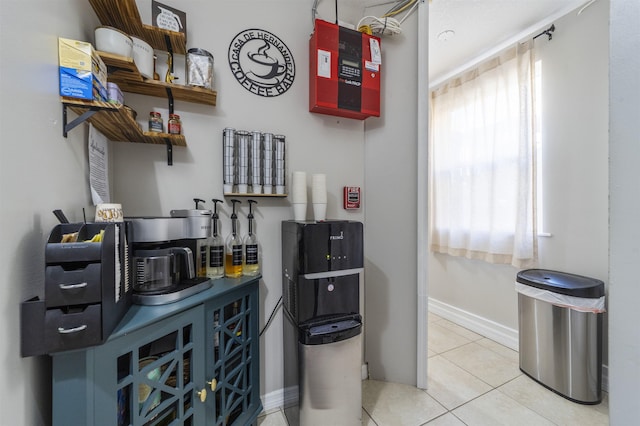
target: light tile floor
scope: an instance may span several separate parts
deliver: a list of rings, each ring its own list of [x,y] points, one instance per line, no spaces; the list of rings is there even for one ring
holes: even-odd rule
[[[429,312],[428,363],[428,391],[401,384],[369,380],[363,382],[363,401],[362,426],[464,426],[525,425],[530,426],[547,425],[568,426],[609,425],[608,414],[608,395],[604,392],[602,404],[593,406],[574,403],[548,390],[520,372],[517,352]],[[258,426],[287,426],[287,422],[281,410],[276,410],[258,418]]]

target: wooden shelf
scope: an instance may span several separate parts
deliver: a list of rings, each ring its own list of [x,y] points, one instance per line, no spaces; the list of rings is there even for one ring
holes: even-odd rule
[[[217,98],[217,92],[199,87],[186,86],[177,84],[172,84],[161,81],[146,79],[139,72],[132,58],[116,55],[110,53],[97,51],[104,63],[110,68],[109,77],[109,81],[116,83],[122,92],[128,92],[164,98],[168,97],[168,89],[175,100],[180,100],[189,102],[215,106]]]
[[[143,24],[141,20],[135,0],[88,0],[103,26],[104,25],[111,26],[119,29],[130,35],[133,35],[144,40],[148,43],[155,49],[166,51],[172,51],[178,54],[186,55],[186,35],[183,33],[166,30]]]
[[[138,124],[133,118],[122,106],[118,106],[105,102],[87,101],[63,97],[61,100],[64,106],[69,108],[77,114],[81,115],[88,111],[94,110],[97,111],[86,120],[91,123],[111,141],[156,144],[160,144],[165,145],[169,143],[174,146],[186,146],[186,138],[182,135],[175,135],[164,133],[160,133],[143,131]]]
[[[167,98],[170,90],[174,100],[178,100],[214,106],[216,105],[217,94],[213,91],[201,88],[177,85],[154,80],[137,81],[124,79],[122,80],[115,78],[109,80],[116,83],[123,92],[129,92],[158,97]]]

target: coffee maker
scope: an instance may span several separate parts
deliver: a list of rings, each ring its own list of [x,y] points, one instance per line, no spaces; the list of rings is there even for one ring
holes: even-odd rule
[[[212,286],[211,280],[203,276],[196,276],[198,254],[211,231],[211,210],[191,209],[189,210],[171,210],[171,217],[138,217],[126,218],[131,228],[133,291],[133,302],[142,305],[158,305],[171,303],[197,293]]]

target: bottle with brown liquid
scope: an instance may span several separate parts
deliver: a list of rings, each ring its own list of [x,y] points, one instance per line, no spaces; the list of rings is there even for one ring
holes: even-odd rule
[[[238,224],[236,210],[236,203],[240,203],[240,200],[235,199],[231,199],[232,205],[232,213],[231,218],[232,230],[226,241],[225,266],[225,277],[236,278],[242,276],[243,254],[243,243],[238,231]]]

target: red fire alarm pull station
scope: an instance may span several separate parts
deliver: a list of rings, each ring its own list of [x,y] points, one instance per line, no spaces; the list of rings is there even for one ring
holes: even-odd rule
[[[343,201],[344,209],[356,209],[360,208],[360,187],[344,187]]]
[[[380,117],[380,93],[381,61],[380,38],[342,27],[316,18],[315,30],[310,39],[310,79],[309,90],[310,94],[309,109],[312,112],[362,120],[371,116]]]

